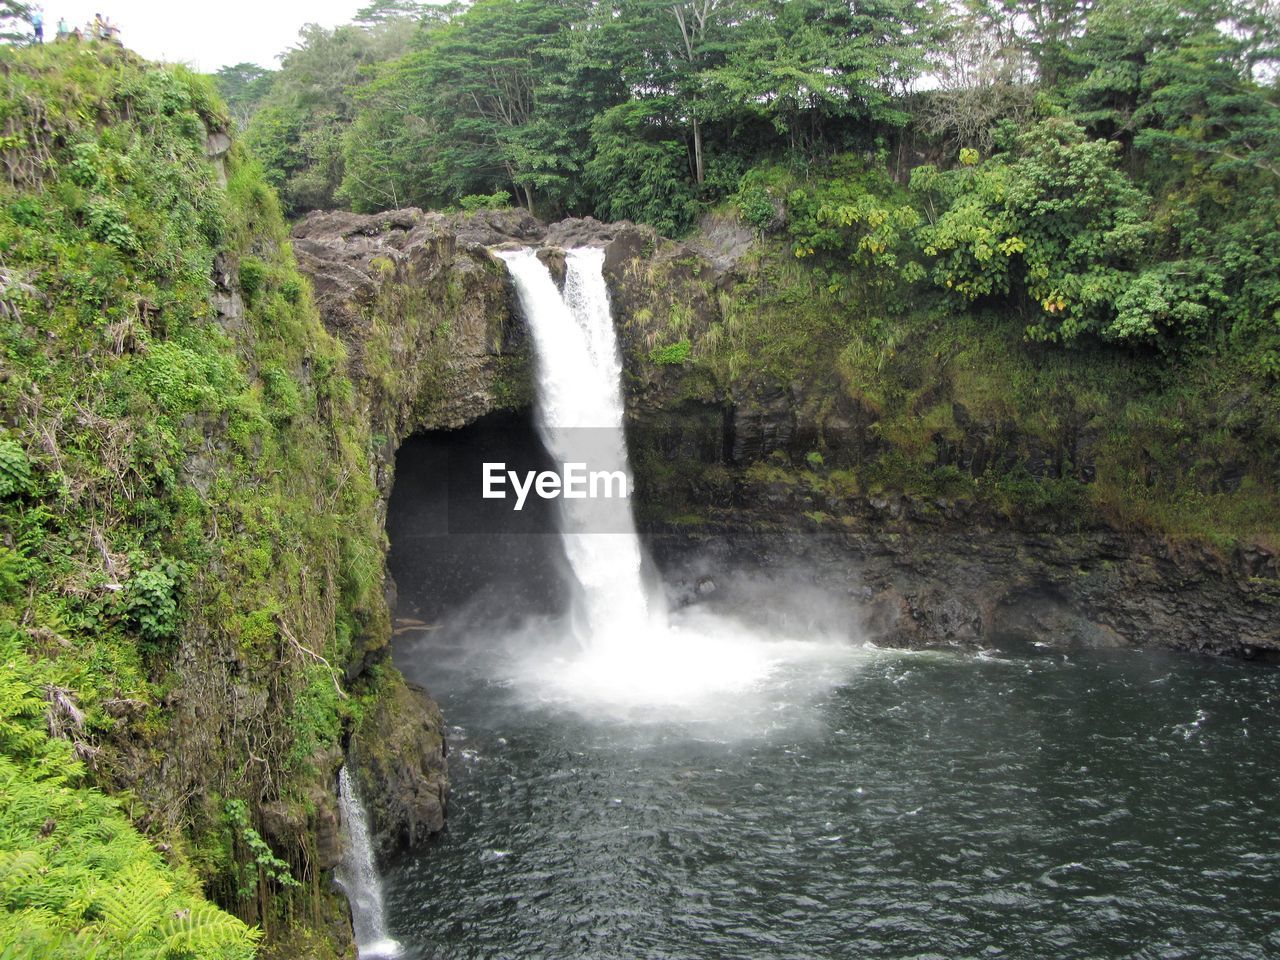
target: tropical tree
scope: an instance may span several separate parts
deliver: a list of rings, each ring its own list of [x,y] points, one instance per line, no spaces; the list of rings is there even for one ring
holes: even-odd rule
[[[559,209],[580,187],[593,117],[623,96],[619,81],[595,59],[590,36],[576,28],[588,17],[588,0],[565,3],[548,0],[480,0],[453,21],[422,34],[421,48],[384,69],[358,94],[367,116],[346,143],[350,171],[342,193],[360,208],[376,208],[400,197],[434,197],[450,203],[466,195],[508,190],[527,208]],[[395,172],[403,163],[414,169],[417,180],[412,185]]]
[[[1157,333],[1156,323],[1137,317],[1137,304],[1126,317],[1117,317],[1116,303],[1127,291],[1150,240],[1151,226],[1143,214],[1149,201],[1117,166],[1119,145],[1089,138],[1079,126],[1065,119],[1045,121],[1016,136],[1005,154],[981,163],[975,151],[966,153],[960,169],[943,173],[928,165],[913,171],[912,189],[929,196],[926,207],[942,211],[919,229],[917,238],[926,256],[934,259],[933,280],[965,301],[1008,299],[1026,318],[1027,335],[1037,339],[1070,341],[1087,332],[1121,340]]]
[[[246,127],[269,92],[275,77],[275,72],[253,63],[244,62],[234,65],[223,66],[213,77],[220,94],[226,102],[238,127],[242,129]]]
[[[310,23],[299,32],[300,42],[281,57],[281,69],[273,76],[268,94],[257,104],[246,130],[246,140],[263,163],[269,180],[280,189],[290,213],[333,206],[344,175],[343,143],[345,131],[356,120],[355,88],[369,76],[375,64],[395,59],[407,52],[417,33],[418,21],[386,15],[367,26],[345,25],[330,29]]]
[[[763,0],[741,26],[740,40],[729,47],[726,64],[712,78],[723,107],[757,112],[769,120],[794,151],[832,140],[835,133],[855,125],[883,124],[902,127],[909,119],[903,95],[926,67],[929,41],[938,40],[947,21],[939,4],[909,0],[870,0],[855,5],[839,0]]]

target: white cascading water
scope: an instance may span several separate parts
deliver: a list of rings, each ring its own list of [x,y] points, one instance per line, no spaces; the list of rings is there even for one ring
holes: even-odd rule
[[[702,611],[683,611],[671,616],[661,592],[646,589],[640,544],[628,499],[561,500],[561,535],[578,590],[573,617],[578,653],[551,659],[532,649],[519,674],[546,698],[625,711],[699,709],[711,698],[750,687],[769,675],[780,662],[812,654],[812,646],[768,642],[736,622]],[[539,431],[550,454],[556,462],[586,462],[589,470],[628,470],[621,385],[622,366],[603,273],[604,251],[586,248],[568,251],[563,295],[545,264],[530,250],[499,252],[513,279],[536,353]]]
[[[367,815],[344,765],[339,772],[339,801],[344,840],[343,852],[337,879],[349,899],[359,960],[399,957],[401,951],[400,945],[388,935],[385,922],[381,883],[370,840]]]
[[[604,251],[590,248],[568,251],[563,296],[545,264],[530,250],[501,253],[515,284],[531,332],[537,358],[538,428],[548,451],[558,463],[587,462],[589,470],[629,473],[620,382],[622,368],[603,271]],[[642,575],[642,553],[628,498],[561,499],[561,530],[566,554],[581,590],[576,608],[577,631],[584,646],[600,651],[625,644],[638,631],[662,630],[666,612],[662,598],[647,592]]]

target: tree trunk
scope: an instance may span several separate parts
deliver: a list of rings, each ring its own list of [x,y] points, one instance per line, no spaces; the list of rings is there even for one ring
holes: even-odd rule
[[[702,134],[701,126],[699,120],[695,117],[692,122],[694,144],[695,176],[696,183],[700,186],[703,184],[705,175],[704,166]]]

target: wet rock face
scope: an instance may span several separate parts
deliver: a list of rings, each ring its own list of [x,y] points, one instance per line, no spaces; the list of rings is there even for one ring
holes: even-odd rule
[[[656,561],[676,583],[708,576],[730,586],[733,571],[788,572],[803,570],[830,595],[849,597],[850,636],[894,646],[978,648],[1009,642],[1032,642],[1065,648],[1140,646],[1280,661],[1280,595],[1267,585],[1280,582],[1280,567],[1272,556],[1259,578],[1253,550],[1238,550],[1226,555],[1199,548],[1175,549],[1161,539],[1099,527],[1084,530],[1014,525],[1007,520],[952,506],[950,515],[935,505],[900,497],[850,500],[837,528],[807,520],[794,491],[771,497],[767,491],[729,511],[714,513],[694,530],[650,529],[649,538]]]
[[[1143,645],[1266,658],[1280,656],[1280,560],[1262,547],[1243,545],[1224,553],[1205,547],[1174,547],[1159,537],[1067,520],[1015,521],[964,500],[909,498],[890,492],[870,496],[807,491],[794,477],[812,451],[821,450],[825,469],[855,468],[882,455],[889,445],[876,428],[877,416],[833,380],[783,383],[709,382],[694,365],[654,363],[653,350],[670,343],[673,310],[693,342],[721,319],[719,302],[749,278],[736,275],[730,234],[719,240],[725,251],[662,241],[633,228],[618,231],[606,249],[606,266],[624,357],[628,431],[641,524],[653,538],[655,556],[677,580],[691,558],[711,550],[715,580],[740,562],[777,570],[805,564],[838,595],[847,594],[860,630],[877,641],[909,646],[980,646],[1008,637],[1079,646]],[[1016,424],[988,422],[955,405],[955,435],[937,441],[937,463],[975,476],[1021,470],[1036,480],[1069,476],[1088,484],[1096,477],[1100,438],[1064,397],[1060,432],[1054,443],[1019,433]],[[646,514],[647,503],[682,516],[680,525]],[[754,464],[777,468],[775,476],[752,480],[747,471]]]
[[[308,787],[305,804],[280,801],[266,804],[260,808],[262,833],[272,845],[284,850],[295,847],[298,836],[314,836],[313,865],[320,870],[333,870],[341,859],[341,835],[337,797],[318,783],[313,783]],[[312,756],[311,761],[316,769],[335,770],[342,762],[341,752],[336,746]]]
[[[544,247],[537,250],[537,257],[547,268],[558,287],[563,291],[567,272],[567,259],[565,250],[558,247]]]
[[[349,762],[353,765],[372,824],[372,833],[382,855],[416,844],[443,828],[448,794],[446,747],[443,718],[437,705],[422,688],[400,683],[391,695],[380,699],[376,707],[351,740]]]
[[[776,386],[765,389],[732,407],[732,460],[739,464],[747,464],[764,459],[775,451],[791,449],[797,426],[793,413],[795,401],[784,388]]]
[[[527,215],[490,211],[465,219],[408,209],[372,215],[331,212],[314,212],[294,228],[293,245],[301,269],[309,276],[325,326],[347,345],[356,386],[370,404],[374,430],[393,441],[386,446],[391,455],[401,439],[415,429],[457,428],[499,408],[527,403],[530,389],[525,368],[528,355],[522,323],[512,310],[504,270],[484,248],[489,241],[505,242],[514,236],[540,236],[543,227]]]

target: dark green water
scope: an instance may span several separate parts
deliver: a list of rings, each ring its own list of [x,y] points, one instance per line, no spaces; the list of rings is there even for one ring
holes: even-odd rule
[[[782,667],[761,686],[678,709],[659,707],[621,717],[520,679],[524,665],[442,632],[425,643],[400,647],[396,661],[411,677],[429,683],[452,724],[452,800],[444,836],[387,868],[386,891],[391,933],[418,957],[660,958],[1259,958],[1280,956],[1280,670],[1152,653],[903,654],[851,648]],[[553,653],[539,660],[554,675]]]

